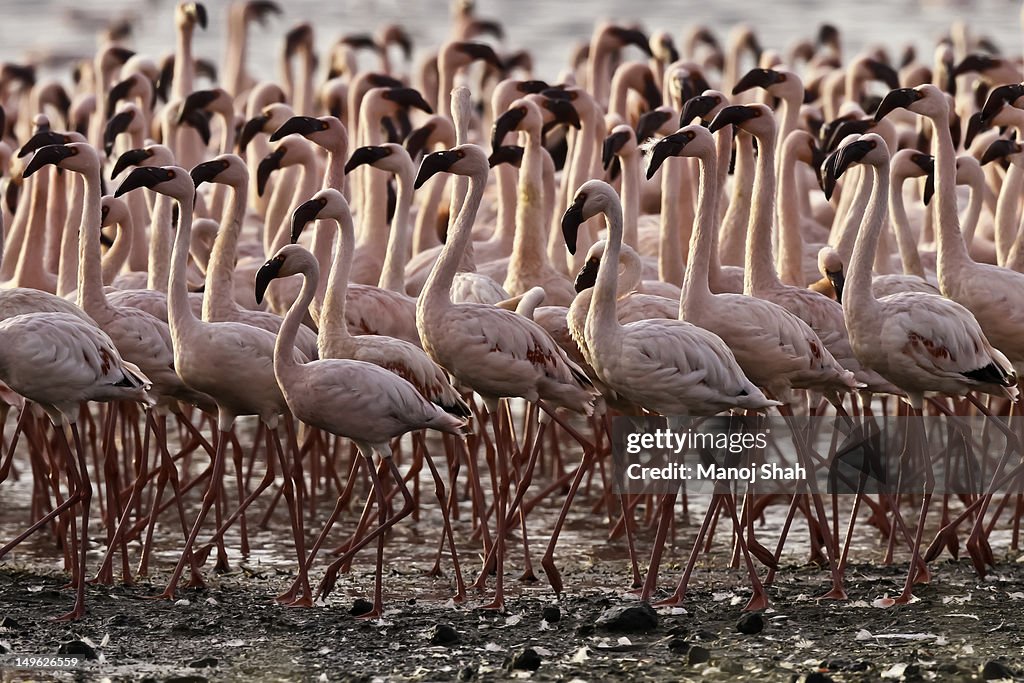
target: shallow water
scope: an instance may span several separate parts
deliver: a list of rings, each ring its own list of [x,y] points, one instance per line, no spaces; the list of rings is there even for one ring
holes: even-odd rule
[[[723,41],[728,28],[741,20],[754,24],[764,47],[783,50],[796,38],[812,36],[821,22],[831,22],[842,28],[847,55],[868,45],[885,44],[897,59],[904,45],[914,44],[922,62],[931,63],[931,47],[956,19],[966,19],[976,33],[992,37],[1006,54],[1020,51],[1019,3],[996,0],[961,1],[861,0],[854,2],[816,2],[812,0],[783,0],[753,11],[754,4],[740,0],[717,0],[711,3],[673,0],[645,0],[641,3],[624,3],[619,0],[587,0],[559,3],[542,0],[478,0],[478,16],[500,19],[507,32],[505,47],[510,50],[527,49],[533,53],[538,77],[554,79],[566,63],[574,42],[586,39],[598,18],[639,21],[647,31],[666,30],[678,38],[686,26],[699,22],[711,26]],[[90,52],[95,44],[95,32],[107,17],[130,14],[139,18],[133,45],[145,52],[158,56],[173,50],[173,9],[176,3],[169,0],[117,0],[85,4],[51,0],[34,1],[2,0],[0,4],[0,59],[13,60],[44,54],[78,57]],[[382,22],[399,22],[412,33],[417,59],[448,34],[449,1],[435,0],[287,0],[283,17],[270,19],[266,28],[254,27],[250,63],[263,78],[277,77],[276,63],[285,30],[299,21],[313,21],[318,48],[324,49],[343,33],[371,31]],[[227,2],[207,2],[210,18],[209,30],[195,33],[196,55],[220,61],[223,53],[222,40]]]

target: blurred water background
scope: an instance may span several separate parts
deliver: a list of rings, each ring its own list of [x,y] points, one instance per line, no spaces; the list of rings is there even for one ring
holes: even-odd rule
[[[921,60],[931,64],[931,47],[956,19],[966,20],[975,35],[990,36],[1005,53],[1021,53],[1020,3],[1006,0],[862,0],[839,2],[808,0],[776,0],[759,4],[744,0],[685,1],[675,0],[574,0],[566,3],[546,0],[477,0],[477,16],[497,19],[506,27],[505,50],[529,49],[534,55],[536,76],[554,80],[567,61],[573,44],[588,37],[596,20],[606,18],[638,22],[648,31],[665,30],[680,38],[685,27],[698,22],[711,26],[723,41],[729,28],[739,21],[753,24],[764,46],[782,50],[797,38],[812,36],[821,22],[830,22],[842,28],[846,55],[873,44],[887,45],[896,59],[907,43],[916,46]],[[128,15],[137,19],[132,45],[140,51],[157,56],[174,50],[173,0],[116,0],[84,3],[65,0],[0,0],[0,59],[10,61],[45,59],[54,68],[93,51],[99,31],[111,18]],[[318,47],[323,51],[343,33],[371,31],[384,21],[402,24],[414,39],[417,59],[449,34],[450,0],[279,0],[284,15],[270,19],[265,27],[253,26],[250,59],[253,73],[262,78],[275,78],[285,30],[302,20],[313,22]],[[196,54],[221,62],[228,0],[208,0],[209,29],[195,33]]]

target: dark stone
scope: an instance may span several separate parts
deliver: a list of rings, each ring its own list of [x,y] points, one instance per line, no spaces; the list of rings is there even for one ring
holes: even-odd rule
[[[98,659],[97,653],[93,648],[83,641],[79,640],[74,640],[61,644],[56,654],[61,655],[68,655],[77,656],[89,660],[94,660]]]
[[[359,616],[371,612],[373,608],[373,604],[365,599],[357,598],[353,603],[353,605],[349,611],[349,614],[353,616]]]
[[[658,616],[654,609],[646,602],[639,605],[623,606],[609,608],[599,616],[596,623],[600,627],[610,631],[629,633],[646,632],[657,628],[658,622]]]
[[[0,629],[11,631],[17,631],[21,629],[21,624],[11,617],[7,616],[0,619]]]
[[[982,672],[982,680],[1012,679],[1014,675],[1013,671],[1007,667],[1004,663],[997,660],[991,660],[984,665]]]
[[[544,607],[542,611],[542,618],[549,623],[556,623],[561,619],[560,608],[556,605],[550,605]]]
[[[437,624],[431,629],[429,642],[433,645],[450,645],[458,642],[460,638],[459,634],[451,625],[445,624]]]
[[[590,637],[595,631],[595,626],[591,623],[586,623],[581,625],[577,628],[575,633],[577,637],[582,638]]]
[[[475,666],[471,665],[467,665],[460,670],[458,674],[458,681],[471,681],[477,679],[477,670]]]
[[[531,648],[526,648],[514,654],[507,662],[506,667],[509,670],[525,670],[534,671],[538,670],[542,662],[541,658],[537,652]]]
[[[0,654],[8,654],[10,651],[5,645],[4,643],[0,642]]]
[[[765,625],[763,615],[758,612],[750,612],[744,614],[739,620],[736,628],[741,633],[750,635],[759,633],[763,630]]]
[[[812,672],[811,674],[807,675],[805,679],[805,683],[833,683],[833,679],[825,673],[819,672]]]
[[[189,663],[189,668],[212,668],[217,667],[219,663],[217,659],[213,657],[205,657]]]
[[[674,653],[682,655],[687,653],[691,649],[691,644],[684,639],[677,637],[673,637],[668,643],[668,649]]]
[[[710,651],[703,647],[698,645],[694,645],[688,649],[688,661],[689,665],[693,665],[705,663],[709,661],[711,656]]]
[[[716,633],[703,629],[696,632],[696,637],[701,640],[714,640],[718,637]]]

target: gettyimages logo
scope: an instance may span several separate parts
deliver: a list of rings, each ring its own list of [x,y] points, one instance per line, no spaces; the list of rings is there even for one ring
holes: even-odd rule
[[[612,439],[614,482],[618,493],[708,493],[731,491],[795,494],[807,493],[868,494],[919,493],[927,489],[935,493],[977,494],[990,489],[1000,492],[1021,491],[1023,477],[1016,477],[1009,467],[998,468],[1001,460],[1013,464],[1021,462],[1020,444],[1024,438],[1006,437],[1009,432],[1023,433],[1024,423],[1019,417],[996,424],[993,418],[904,417],[862,418],[812,417],[720,416],[705,418],[671,417],[618,417],[613,420]]]

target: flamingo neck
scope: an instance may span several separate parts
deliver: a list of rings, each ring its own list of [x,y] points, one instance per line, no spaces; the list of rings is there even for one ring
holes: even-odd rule
[[[775,131],[771,130],[768,134],[758,137],[758,147],[759,151],[756,166],[751,213],[746,247],[744,289],[747,296],[780,285],[774,264],[772,241],[772,231],[775,212],[776,181],[775,172]]]
[[[696,217],[696,226],[690,238],[688,264],[680,295],[680,306],[679,317],[684,320],[700,307],[703,307],[712,295],[709,286],[709,267],[717,209],[718,188],[715,183],[717,179],[717,161],[714,154],[708,154],[701,157]]]
[[[543,210],[542,154],[539,131],[528,131],[520,175],[516,208],[516,227],[506,282],[510,282],[527,274],[540,272],[548,265],[546,252],[547,232]]]
[[[182,348],[180,341],[184,332],[199,322],[190,306],[187,285],[187,270],[191,237],[194,200],[189,192],[187,197],[174,197],[179,206],[179,219],[173,245],[167,301],[168,305],[168,322],[176,350]]]
[[[1018,226],[1016,220],[1021,194],[1024,189],[1024,170],[1016,164],[1011,164],[1003,181],[996,204],[994,237],[995,242],[997,262],[1001,264],[1005,261],[1006,254],[1013,240],[1014,232]]]
[[[600,342],[607,341],[607,335],[614,333],[619,326],[616,310],[616,303],[618,296],[619,264],[623,233],[621,204],[613,198],[604,210],[608,231],[608,236],[605,249],[598,272],[586,322],[587,338]]]
[[[178,28],[176,35],[176,43],[175,60],[173,70],[172,99],[182,100],[194,91],[194,69],[192,47],[192,28]]]
[[[173,199],[160,193],[154,193],[155,197],[150,230],[149,266],[148,289],[167,294],[170,274],[171,248],[172,240],[171,230]]]
[[[874,184],[874,178],[872,174],[867,172],[864,167],[859,167],[859,178],[853,178],[857,183],[857,189],[834,239],[828,240],[835,243],[835,247],[844,263],[849,261],[857,234],[857,228],[868,207]]]
[[[100,235],[102,214],[98,172],[84,174],[82,178],[84,182],[84,202],[81,207],[79,249],[78,258],[79,262],[77,282],[78,290],[78,306],[91,315],[108,305],[103,288]]]
[[[102,260],[102,278],[104,285],[109,285],[121,271],[128,259],[134,243],[134,221],[129,210],[123,220],[118,223],[114,243]]]
[[[516,171],[511,165],[501,164],[494,168],[498,193],[498,198],[495,229],[491,236],[490,240],[498,243],[503,251],[510,252],[515,238],[517,186]]]
[[[911,230],[903,198],[903,185],[905,178],[893,174],[889,187],[889,203],[891,214],[891,220],[896,236],[897,246],[900,253],[904,273],[924,278],[924,271],[916,244]]]
[[[639,219],[639,204],[641,191],[639,154],[635,149],[630,152],[620,156],[620,161],[622,174],[621,195],[624,224],[623,231],[623,242],[634,249],[639,249],[638,223]]]
[[[944,279],[956,277],[956,271],[960,266],[972,263],[961,232],[956,196],[956,169],[955,150],[949,129],[948,113],[938,118],[930,119],[933,127],[933,144],[935,151],[935,206],[936,236],[938,257],[937,262],[937,273],[941,289],[945,292],[950,290],[943,284]]]
[[[677,195],[681,186],[682,167],[685,162],[683,158],[673,157],[665,160],[662,170],[661,218],[658,263],[659,280],[680,286],[683,281],[684,274],[680,236],[680,207]]]
[[[289,371],[297,368],[301,363],[296,359],[295,342],[299,329],[313,299],[318,286],[319,272],[315,260],[310,260],[302,264],[300,271],[303,277],[303,283],[298,296],[289,308],[282,322],[274,348],[273,362],[276,376],[280,377]],[[344,320],[342,320],[342,328],[344,328]]]
[[[785,144],[779,164],[777,213],[779,224],[779,252],[777,261],[780,281],[788,285],[801,287],[806,284],[803,269],[803,240],[800,222],[801,210],[799,198],[800,190],[796,175],[797,169],[797,156],[793,145]]]
[[[886,219],[887,205],[882,196],[890,184],[888,163],[873,167],[873,184],[868,178],[869,173],[865,173],[864,184],[872,184],[871,198],[860,229],[856,231],[856,236],[842,303],[844,312],[849,328],[854,328],[856,319],[866,316],[876,316],[880,306],[872,291],[873,282],[872,269],[880,235]]]
[[[239,184],[230,186],[228,199],[223,209],[219,230],[215,239],[206,274],[205,293],[203,299],[203,319],[209,322],[226,319],[235,307],[233,273],[237,251],[237,245],[245,213],[245,206],[243,198],[247,196],[248,180],[242,180]]]
[[[79,258],[80,224],[84,221],[87,214],[83,213],[83,190],[84,178],[79,174],[75,173],[69,177],[72,193],[72,198],[62,234],[60,258],[58,263],[57,296],[64,297],[73,291],[77,285],[78,271],[80,267]],[[75,224],[75,217],[79,217],[79,225]]]
[[[748,135],[742,134],[735,136],[736,158],[733,188],[728,207],[722,220],[720,254],[722,263],[731,266],[742,266],[744,261],[745,243],[752,199],[755,163],[752,138]],[[728,131],[722,130],[715,135],[729,135]]]
[[[437,261],[428,277],[417,303],[417,318],[421,315],[420,311],[430,307],[443,307],[451,304],[450,291],[461,258],[465,250],[469,247],[472,240],[472,230],[481,201],[486,183],[486,174],[479,173],[469,177],[469,192],[467,198],[453,223],[452,229]]]
[[[335,218],[339,237],[334,245],[333,258],[327,281],[318,333],[318,347],[326,351],[329,345],[345,341],[350,335],[346,323],[347,290],[354,253],[355,245],[354,223],[350,211],[343,211]]]
[[[392,221],[383,266],[378,284],[380,288],[405,294],[405,266],[409,249],[409,216],[412,199],[414,175],[413,165],[403,163],[400,171],[396,174],[397,190],[397,199],[396,208]]]

